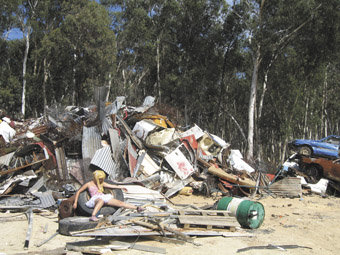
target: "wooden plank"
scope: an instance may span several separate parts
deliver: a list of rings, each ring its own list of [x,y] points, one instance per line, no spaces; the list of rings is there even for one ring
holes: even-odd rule
[[[243,179],[235,175],[227,173],[222,169],[214,166],[210,166],[208,169],[208,172],[213,175],[217,176],[228,181],[242,185],[249,186],[255,188],[256,184],[253,180],[249,179]]]
[[[235,226],[240,226],[235,217],[227,217],[201,216],[179,216],[179,221],[181,224],[202,225],[208,225],[226,227]]]
[[[10,173],[17,171],[22,169],[33,165],[38,163],[43,162],[49,159],[41,159],[43,160],[39,160],[26,165],[21,166],[13,169],[5,170],[7,171],[2,171],[0,172],[0,176]]]
[[[200,213],[201,214],[206,213],[204,214],[209,215],[228,214],[230,213],[230,211],[222,210],[195,210],[190,209],[186,210],[178,210],[178,213],[181,215],[192,214],[196,214]]]

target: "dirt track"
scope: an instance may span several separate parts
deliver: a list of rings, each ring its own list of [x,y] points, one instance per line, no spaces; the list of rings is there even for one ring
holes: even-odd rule
[[[340,198],[331,197],[325,198],[315,195],[307,195],[300,199],[278,198],[267,197],[259,201],[264,205],[266,215],[263,225],[258,229],[245,231],[254,237],[196,237],[196,242],[203,245],[199,246],[188,243],[183,245],[162,243],[141,238],[136,243],[165,248],[168,254],[178,255],[183,254],[235,254],[238,249],[250,246],[285,245],[296,245],[309,247],[313,249],[298,248],[285,251],[277,249],[269,250],[262,249],[245,251],[239,254],[338,254],[340,247],[340,242],[338,242],[340,217]],[[56,213],[44,212],[39,214],[34,214],[32,235],[28,251],[23,249],[28,225],[27,220],[0,222],[1,229],[0,234],[1,243],[0,252],[8,254],[54,254],[50,250],[63,249],[66,243],[91,239],[58,235],[47,243],[38,248],[35,246],[54,234],[58,227]],[[172,202],[183,204],[191,203],[198,206],[214,203],[216,201],[200,196],[179,196],[172,198]],[[153,254],[132,249],[124,251],[113,251],[107,254]],[[0,217],[12,217],[19,213],[1,213]],[[121,238],[118,240],[134,242],[136,238]],[[69,252],[68,254],[81,254]]]

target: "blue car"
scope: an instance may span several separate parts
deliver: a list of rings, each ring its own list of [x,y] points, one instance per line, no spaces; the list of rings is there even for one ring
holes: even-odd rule
[[[340,136],[335,135],[331,135],[326,137],[319,140],[309,140],[299,139],[295,140],[288,144],[289,149],[290,149],[296,152],[301,155],[309,157],[315,156],[319,157],[332,158],[339,158],[339,153],[340,153],[339,149],[340,143]]]

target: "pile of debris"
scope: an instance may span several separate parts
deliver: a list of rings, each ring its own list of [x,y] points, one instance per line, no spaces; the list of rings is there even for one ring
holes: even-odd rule
[[[92,171],[98,169],[105,171],[109,180],[117,182],[137,182],[150,189],[158,191],[168,198],[184,189],[185,193],[196,191],[209,196],[219,191],[222,195],[249,195],[254,192],[261,173],[255,170],[243,160],[240,151],[231,149],[231,145],[215,135],[203,130],[196,125],[184,131],[179,128],[166,116],[159,114],[155,106],[155,98],[150,96],[146,97],[143,105],[138,107],[126,106],[124,97],[119,97],[112,103],[106,103],[107,87],[102,87],[95,90],[96,105],[85,107],[53,107],[48,110],[48,116],[19,122],[3,117],[0,126],[0,195],[22,193],[45,201],[40,204],[44,208],[49,207],[56,200],[72,194],[81,185],[92,178]],[[267,179],[261,178],[261,185],[265,185],[262,181]]]
[[[101,214],[111,216],[103,222],[113,231],[108,235],[134,235],[128,232],[128,228],[122,229],[122,224],[132,224],[142,227],[135,233],[153,235],[155,231],[164,235],[175,235],[187,241],[191,241],[187,234],[178,230],[176,224],[182,224],[184,230],[193,225],[205,226],[204,236],[213,227],[227,227],[231,229],[238,227],[257,228],[262,224],[264,217],[264,209],[260,203],[229,198],[225,201],[205,208],[196,208],[191,205],[184,207],[169,206],[167,202],[176,193],[190,195],[195,192],[208,196],[219,194],[218,198],[237,195],[247,196],[260,192],[259,186],[267,186],[270,181],[267,176],[256,170],[244,161],[239,150],[232,150],[231,145],[219,137],[203,130],[197,125],[185,130],[157,110],[154,97],[148,96],[140,107],[126,106],[124,97],[117,97],[113,103],[106,102],[108,87],[100,87],[95,90],[95,105],[84,107],[72,106],[66,107],[54,106],[47,109],[47,117],[17,121],[12,120],[2,112],[0,127],[0,210],[26,210],[31,214],[33,209],[59,209],[59,233],[65,234],[98,236],[102,233],[73,233],[78,229],[82,230],[93,227],[87,218],[81,217],[89,214],[84,206],[78,206],[75,213],[72,209],[74,195],[80,186],[93,178],[93,171],[100,169],[106,173],[108,182],[122,185],[126,188],[122,200],[148,209],[142,216],[130,211],[105,211],[103,206]],[[243,202],[248,203],[242,213],[236,212]],[[118,230],[110,225],[120,222]],[[200,235],[191,230],[191,234]],[[210,235],[218,233],[213,231]]]

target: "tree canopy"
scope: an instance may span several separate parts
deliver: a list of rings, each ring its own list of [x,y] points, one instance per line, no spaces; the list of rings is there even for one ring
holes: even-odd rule
[[[24,105],[24,117],[44,115],[44,109],[55,103],[84,106],[91,103],[95,86],[110,86],[110,100],[114,100],[116,96],[125,96],[130,104],[139,105],[147,95],[155,96],[159,105],[175,107],[182,117],[179,121],[183,126],[195,124],[218,135],[246,154],[248,158],[280,162],[287,156],[286,143],[295,138],[319,138],[332,134],[339,134],[339,89],[340,5],[338,0],[235,0],[231,1],[215,0],[125,0],[104,0],[100,1],[82,0],[67,1],[63,0],[28,0],[6,1],[0,0],[0,30],[2,35],[0,41],[0,108],[16,118]],[[11,31],[16,28],[22,29],[23,37],[11,38]],[[22,100],[24,93],[26,100]]]

